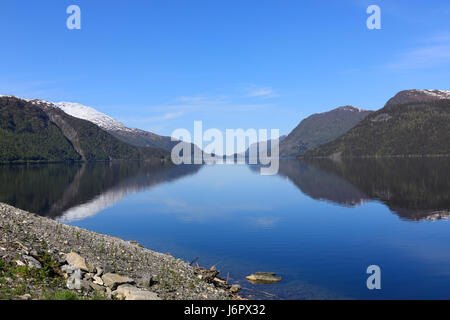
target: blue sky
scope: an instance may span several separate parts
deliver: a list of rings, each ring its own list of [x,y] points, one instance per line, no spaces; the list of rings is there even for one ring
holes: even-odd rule
[[[156,1],[44,0],[40,1],[2,0],[0,4],[0,94],[12,94],[27,98],[38,98],[54,101],[72,101],[91,106],[118,119],[128,125],[167,135],[177,128],[193,129],[193,120],[202,120],[205,128],[278,128],[282,134],[288,134],[305,116],[349,104],[368,109],[378,109],[393,95],[400,90],[413,88],[450,89],[450,3],[446,0],[421,1],[409,0],[278,1],[250,0],[160,0]],[[381,6],[382,30],[369,30],[366,26],[366,9],[371,3]],[[80,5],[82,16],[82,30],[66,29],[66,8],[73,4]]]

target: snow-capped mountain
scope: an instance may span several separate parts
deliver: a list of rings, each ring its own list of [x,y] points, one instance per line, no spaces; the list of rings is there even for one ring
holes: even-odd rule
[[[101,128],[108,131],[124,130],[125,131],[133,131],[133,129],[128,128],[120,122],[113,118],[91,107],[83,105],[78,103],[68,102],[60,102],[56,103],[53,103],[54,105],[62,110],[66,113],[74,117],[86,120],[91,122],[97,125]]]
[[[91,107],[77,103],[69,102],[60,102],[52,104],[71,116],[89,121],[97,125],[117,138],[127,143],[134,145],[134,146],[158,148],[171,151],[174,146],[180,142],[178,141],[172,141],[171,137],[163,136],[139,129],[127,127],[117,120]]]
[[[391,105],[407,103],[419,102],[423,102],[435,100],[450,99],[450,91],[444,90],[415,89],[411,90],[407,90],[401,91],[388,101],[386,105]]]
[[[144,147],[152,147],[171,151],[175,145],[179,144],[179,141],[172,141],[171,137],[158,135],[150,132],[139,129],[127,127],[115,119],[91,107],[77,103],[69,102],[59,102],[52,104],[71,116],[89,121],[95,124],[120,140],[135,146]],[[194,152],[194,149],[198,149],[197,145],[191,144],[191,151]]]
[[[95,124],[120,140],[135,146],[144,147],[152,147],[171,151],[175,145],[179,144],[179,141],[172,141],[171,137],[158,135],[150,132],[139,129],[127,127],[117,120],[91,107],[77,103],[69,102],[60,102],[51,104],[60,109],[71,116],[89,121]],[[197,145],[191,144],[191,151],[194,152],[194,149],[198,149]]]
[[[68,102],[59,102],[55,103],[39,99],[23,99],[34,104],[41,104],[43,103],[49,106],[57,107],[66,113],[74,117],[92,122],[101,128],[107,131],[116,130],[133,131],[133,129],[128,128],[120,122],[113,118],[91,107],[83,105],[78,103]],[[9,95],[0,95],[0,97],[15,97]],[[20,97],[16,97],[21,99]]]

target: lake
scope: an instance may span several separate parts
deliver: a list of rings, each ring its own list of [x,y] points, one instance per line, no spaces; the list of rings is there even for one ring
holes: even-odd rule
[[[279,175],[261,176],[257,165],[219,165],[156,167],[134,162],[0,166],[0,201],[72,225],[137,242],[150,249],[170,254],[188,261],[198,258],[198,263],[206,268],[216,264],[222,276],[244,287],[243,293],[255,298],[268,298],[259,291],[269,292],[276,299],[450,299],[450,213],[450,162],[448,158],[411,159],[329,160],[302,161],[298,160],[281,160]],[[258,271],[275,272],[283,278],[280,283],[268,285],[252,285],[244,277]],[[365,272],[370,264],[381,267],[381,290],[367,290],[366,281],[369,275]]]

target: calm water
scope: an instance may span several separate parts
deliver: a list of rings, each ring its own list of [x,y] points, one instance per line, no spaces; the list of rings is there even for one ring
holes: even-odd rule
[[[59,220],[65,223],[139,242],[150,249],[165,252],[189,261],[199,256],[198,263],[203,266],[216,265],[224,277],[229,273],[232,280],[249,289],[243,293],[265,290],[283,299],[337,299],[341,298],[384,299],[408,299],[421,298],[450,299],[450,222],[446,220],[450,213],[450,159],[387,159],[343,162],[322,161],[304,162],[289,160],[282,161],[279,176],[260,176],[258,166],[235,165],[193,166],[162,168],[133,163],[70,165],[0,166],[0,201]],[[283,281],[274,285],[250,285],[244,277],[257,271],[271,271],[283,276]],[[366,286],[366,268],[373,264],[380,265],[382,273],[382,290],[369,291]]]

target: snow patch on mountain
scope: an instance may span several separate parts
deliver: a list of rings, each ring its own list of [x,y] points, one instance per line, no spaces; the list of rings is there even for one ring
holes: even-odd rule
[[[69,102],[60,102],[56,103],[52,103],[66,113],[74,117],[86,120],[91,122],[97,125],[101,128],[108,131],[116,131],[120,130],[127,131],[133,131],[133,129],[128,128],[120,122],[109,116],[100,112],[94,108],[77,103]]]
[[[55,103],[39,99],[26,99],[18,97],[11,95],[0,95],[0,97],[12,97],[24,100],[33,104],[44,104],[49,107],[53,107],[61,109],[64,112],[74,117],[92,122],[101,128],[108,131],[123,131],[134,132],[138,129],[131,129],[125,126],[120,122],[113,118],[107,115],[100,112],[94,108],[77,103],[69,102],[59,102]]]
[[[444,90],[439,90],[433,89],[435,90],[426,89],[422,89],[424,90],[413,90],[413,91],[435,97],[435,98],[442,99],[450,99],[450,91]]]

